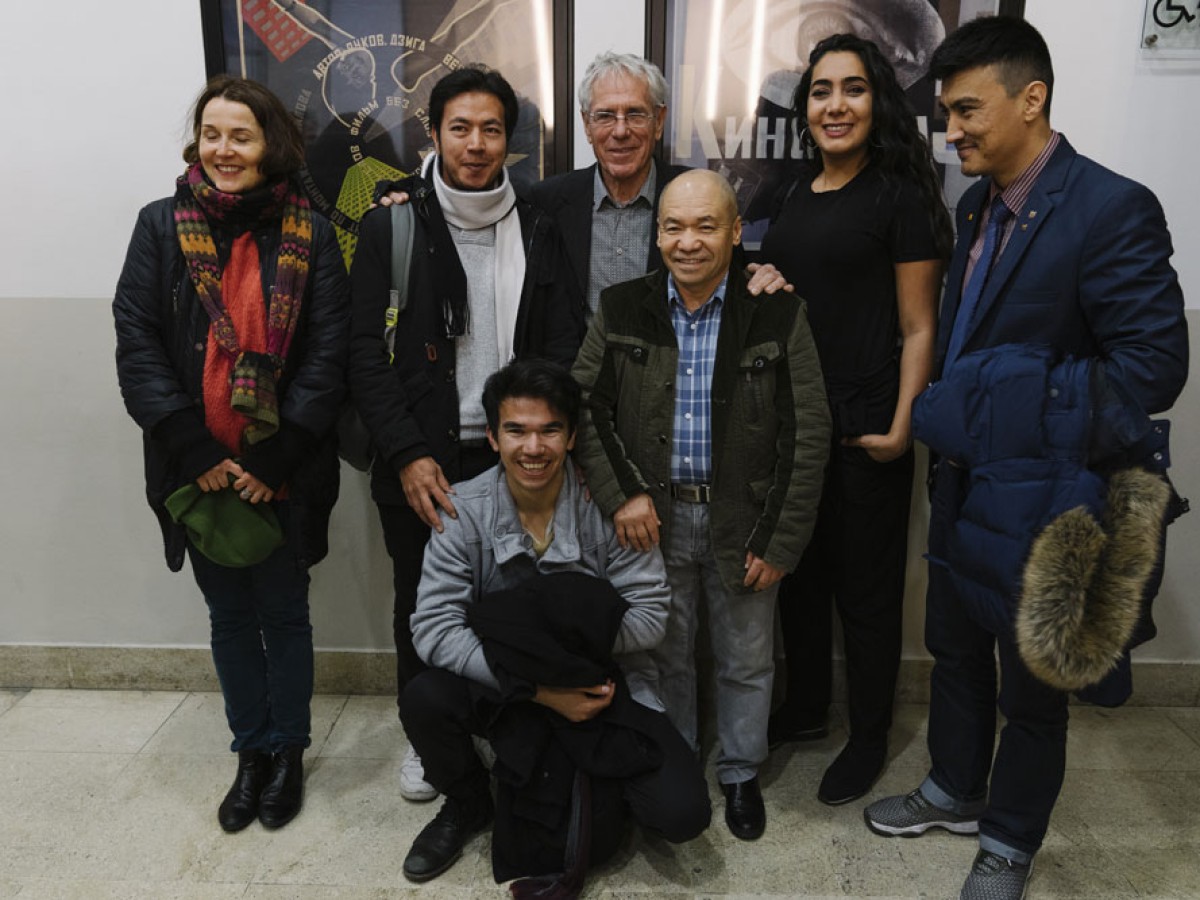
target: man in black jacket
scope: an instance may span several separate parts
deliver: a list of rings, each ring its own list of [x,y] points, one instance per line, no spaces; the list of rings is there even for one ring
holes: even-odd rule
[[[530,188],[530,199],[553,217],[562,235],[565,255],[573,275],[572,296],[587,297],[587,317],[596,311],[601,290],[663,267],[657,244],[657,214],[660,194],[669,182],[688,168],[662,163],[652,153],[662,136],[666,115],[667,84],[657,65],[635,55],[605,51],[590,63],[579,85],[578,94],[585,133],[596,157],[594,165],[548,178]],[[751,294],[782,290],[786,282],[772,266],[752,267]],[[741,266],[740,251],[734,260]]]
[[[503,165],[518,113],[516,95],[500,73],[480,67],[464,67],[442,78],[430,97],[430,127],[436,152],[427,158],[420,173],[395,185],[410,195],[414,212],[412,252],[404,307],[398,314],[392,358],[383,337],[392,280],[392,224],[388,211],[371,211],[363,220],[351,276],[353,308],[350,376],[352,397],[377,449],[371,484],[394,572],[394,637],[397,650],[398,693],[423,666],[413,650],[409,625],[430,527],[442,531],[442,516],[455,516],[452,483],[478,474],[497,461],[485,438],[485,418],[479,398],[487,376],[514,358],[545,357],[569,366],[579,345],[582,326],[580,304],[570,302],[562,286],[561,245],[550,217],[517,199]],[[419,761],[410,751],[401,770],[401,794],[416,801],[433,799],[437,792],[425,783]]]
[[[666,165],[651,155],[662,136],[666,113],[667,86],[659,67],[633,54],[617,54],[610,51],[598,55],[587,68],[579,87],[580,109],[586,136],[597,158],[593,165],[546,179],[531,188],[531,199],[553,216],[561,231],[577,294],[588,298],[589,313],[595,311],[602,288],[631,279],[661,267],[661,257],[655,243],[657,201],[667,183],[687,168]]]

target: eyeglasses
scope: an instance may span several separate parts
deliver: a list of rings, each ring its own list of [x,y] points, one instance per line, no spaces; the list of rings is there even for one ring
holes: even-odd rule
[[[601,130],[613,129],[618,121],[623,121],[628,129],[638,131],[647,130],[655,118],[653,114],[642,111],[630,111],[623,114],[613,112],[609,110],[601,110],[587,114],[594,128]]]

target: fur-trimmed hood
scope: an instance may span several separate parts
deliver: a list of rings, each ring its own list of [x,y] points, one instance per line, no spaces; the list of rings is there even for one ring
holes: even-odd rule
[[[1163,475],[1137,468],[1120,470],[1109,479],[1106,510],[1100,522],[1083,506],[1059,514],[1034,540],[1025,569],[1015,622],[1018,649],[1024,662],[1038,679],[1063,691],[1076,691],[1098,682],[1118,665],[1131,641],[1141,614],[1148,583],[1159,561],[1171,490]]]

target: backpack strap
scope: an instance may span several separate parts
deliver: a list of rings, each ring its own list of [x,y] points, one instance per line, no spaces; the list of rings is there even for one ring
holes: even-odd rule
[[[406,310],[409,275],[413,246],[414,214],[410,203],[391,205],[392,237],[391,284],[389,292],[389,306],[386,312],[384,334],[390,361],[394,360],[395,333],[399,317]]]

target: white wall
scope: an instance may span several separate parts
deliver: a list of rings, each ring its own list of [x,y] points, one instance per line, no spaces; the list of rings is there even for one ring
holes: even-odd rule
[[[50,13],[39,3],[10,4],[0,42],[0,81],[7,126],[0,144],[0,193],[7,205],[0,223],[0,412],[0,643],[202,646],[208,642],[205,610],[188,572],[172,576],[162,563],[157,527],[142,498],[139,435],[121,407],[114,372],[110,299],[138,207],[168,192],[179,171],[186,109],[205,77],[196,0],[124,0],[119,21],[93,0],[62,0]],[[1027,16],[1045,32],[1058,66],[1054,121],[1087,154],[1154,187],[1165,204],[1177,247],[1195,246],[1200,237],[1194,154],[1200,143],[1200,119],[1193,114],[1200,73],[1196,66],[1147,67],[1136,54],[1139,3],[1132,0],[1028,0]],[[331,557],[314,572],[312,602],[317,644],[326,649],[387,649],[390,645],[390,573],[363,477],[346,470],[342,498],[333,516]],[[1141,655],[1148,659],[1200,661],[1200,613],[1191,601],[1200,563],[1187,549],[1200,545],[1200,514],[1174,527],[1170,565],[1157,611],[1162,635]],[[580,0],[577,4],[576,74],[602,49],[643,50],[643,0]],[[1200,495],[1200,407],[1186,395],[1176,415],[1176,479],[1185,494]],[[905,654],[920,655],[923,510],[917,510]],[[1193,306],[1200,305],[1200,271],[1194,255],[1175,257]],[[575,159],[581,164],[591,159],[579,134]],[[53,36],[53,46],[30,36]]]

